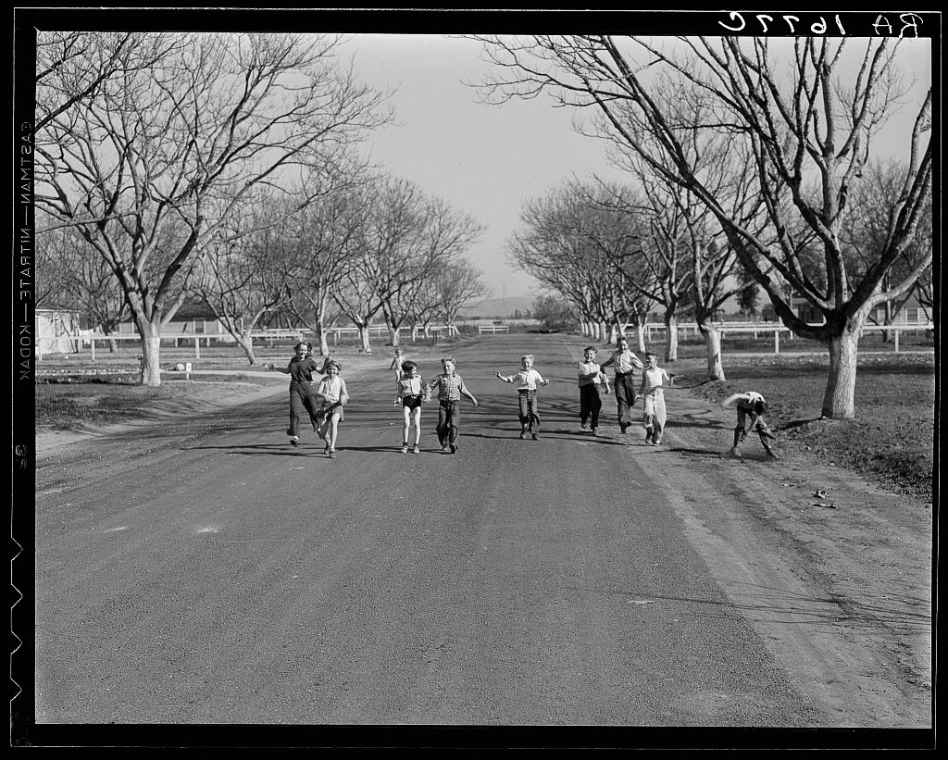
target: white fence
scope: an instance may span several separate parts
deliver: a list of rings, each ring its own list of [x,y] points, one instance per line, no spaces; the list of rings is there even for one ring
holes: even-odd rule
[[[54,339],[40,338],[38,346],[37,359],[42,360],[45,354],[58,353],[80,353],[87,348],[90,352],[91,358],[95,362],[97,348],[114,343],[140,342],[141,338],[137,333],[96,334],[91,331],[81,330],[78,335],[60,336]],[[174,341],[174,347],[193,345],[195,358],[201,359],[201,346],[209,347],[212,341],[235,344],[235,338],[228,333],[167,333],[160,336],[162,341]],[[251,332],[253,342],[288,339],[301,342],[309,334],[308,330],[267,329]],[[353,326],[324,328],[327,337],[336,346],[342,337],[358,337],[359,329]],[[427,336],[459,335],[458,327],[445,325],[428,325]],[[371,325],[368,329],[369,338],[388,337],[389,331],[386,325]]]
[[[478,323],[478,334],[481,335],[486,334],[509,333],[510,329],[509,324],[488,324]]]
[[[774,354],[780,354],[781,333],[786,333],[786,340],[792,340],[796,337],[789,328],[779,323],[759,323],[720,322],[711,324],[720,331],[723,346],[727,334],[752,334],[755,340],[761,335],[773,334]],[[895,352],[900,352],[900,336],[903,331],[918,332],[933,330],[933,322],[923,323],[887,325],[865,325],[862,329],[861,334],[873,332],[887,332],[893,334],[893,348]],[[687,337],[690,331],[696,337],[700,332],[697,323],[678,323],[679,337]],[[662,323],[646,323],[643,327],[648,341],[652,342],[653,331],[665,332],[666,326]],[[628,323],[622,326],[625,332],[636,329],[634,323]]]

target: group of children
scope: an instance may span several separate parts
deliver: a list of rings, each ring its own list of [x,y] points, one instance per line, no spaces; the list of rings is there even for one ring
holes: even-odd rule
[[[663,388],[673,386],[674,376],[659,366],[657,355],[648,352],[644,363],[630,350],[627,340],[621,336],[615,350],[605,362],[597,364],[597,350],[592,346],[585,347],[578,371],[580,428],[597,436],[603,394],[610,394],[610,383],[603,369],[613,365],[615,374],[613,385],[621,433],[625,433],[632,424],[631,410],[637,399],[633,379],[635,370],[642,371],[638,394],[643,400],[643,422],[646,444],[657,445],[661,443],[667,417]],[[461,397],[466,396],[476,408],[479,402],[465,385],[452,357],[441,358],[442,371],[429,382],[423,382],[416,362],[407,359],[397,347],[389,368],[395,373],[395,406],[402,409],[403,417],[401,453],[419,453],[422,404],[437,394],[438,408],[437,434],[441,450],[458,451]],[[309,415],[314,430],[326,443],[324,453],[331,459],[334,455],[339,423],[343,420],[343,408],[349,398],[339,361],[327,357],[321,368],[313,358],[311,344],[298,343],[287,368],[278,370],[290,376],[290,425],[287,431],[292,445],[299,445],[299,423],[304,413]],[[521,369],[512,375],[495,374],[499,381],[516,384],[521,438],[539,439],[540,421],[537,389],[550,384],[534,366],[534,355],[521,356]],[[731,453],[740,457],[740,446],[749,431],[756,431],[768,456],[777,458],[768,441],[776,438],[763,419],[767,403],[761,394],[752,391],[733,395],[722,402],[722,408],[737,404],[737,420]],[[323,375],[314,386],[313,374]]]

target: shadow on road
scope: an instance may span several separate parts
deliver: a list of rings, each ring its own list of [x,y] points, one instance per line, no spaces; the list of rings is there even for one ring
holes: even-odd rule
[[[310,456],[314,453],[321,453],[323,449],[322,443],[308,447],[304,444],[298,447],[292,447],[285,443],[279,444],[248,444],[226,445],[213,445],[178,447],[179,451],[213,450],[211,451],[229,451],[233,453],[252,455]]]
[[[825,625],[835,628],[840,626],[890,629],[908,633],[929,628],[932,621],[924,609],[929,600],[903,598],[904,606],[891,600],[858,602],[832,597],[816,597],[806,596],[778,588],[754,584],[742,584],[742,589],[738,590],[741,600],[705,598],[671,595],[634,590],[606,592],[615,595],[632,597],[630,603],[646,604],[665,602],[678,602],[707,606],[710,610],[721,609],[720,613],[702,613],[707,617],[729,616],[731,610],[738,610],[748,618],[755,619],[755,614],[766,618],[768,622],[795,625]]]

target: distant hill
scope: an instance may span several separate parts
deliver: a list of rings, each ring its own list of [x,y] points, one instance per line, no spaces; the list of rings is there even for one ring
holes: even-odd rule
[[[535,297],[531,296],[523,296],[519,297],[493,298],[482,301],[462,309],[459,316],[468,318],[475,317],[495,317],[499,318],[510,317],[518,310],[522,313],[528,312],[532,309]]]

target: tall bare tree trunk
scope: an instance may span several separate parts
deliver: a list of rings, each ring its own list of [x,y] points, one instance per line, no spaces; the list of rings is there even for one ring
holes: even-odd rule
[[[883,324],[886,326],[891,326],[893,321],[893,314],[892,303],[889,301],[884,301],[884,315]],[[889,330],[883,330],[881,333],[881,343],[888,343],[890,338]]]
[[[155,324],[144,320],[137,325],[141,336],[141,347],[142,353],[140,383],[152,387],[160,387],[160,324]]]
[[[664,322],[666,329],[666,347],[664,360],[667,362],[677,361],[678,345],[678,324],[677,317],[674,312],[666,311],[664,317]]]
[[[389,331],[391,346],[396,347],[400,345],[400,327],[395,327],[390,324],[387,325]]]
[[[702,322],[697,325],[701,332],[705,342],[707,361],[707,377],[711,380],[720,380],[722,381],[726,379],[722,361],[721,348],[721,332],[709,322]]]
[[[635,324],[637,347],[640,354],[644,354],[647,350],[645,338],[645,333],[644,326],[647,318],[647,314],[636,314],[635,319]]]
[[[235,338],[238,344],[245,354],[251,367],[257,363],[254,351],[252,336],[249,331],[234,335]]]
[[[369,330],[369,324],[364,323],[357,325],[361,344],[361,350],[365,353],[371,353]]]
[[[824,418],[843,419],[852,419],[855,415],[854,393],[857,370],[858,338],[861,321],[857,324],[851,319],[841,333],[828,341],[830,367],[823,399],[821,414]]]

